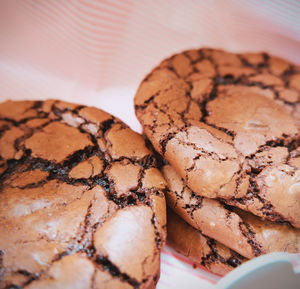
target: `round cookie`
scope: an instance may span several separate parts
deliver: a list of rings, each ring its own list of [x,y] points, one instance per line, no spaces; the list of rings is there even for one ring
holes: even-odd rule
[[[202,234],[184,221],[176,214],[172,210],[168,209],[167,212],[167,241],[169,245],[179,253],[185,256],[194,262],[203,266],[213,273],[224,275],[231,271],[239,265],[246,261],[246,259],[222,244]]]
[[[183,180],[170,165],[165,165],[162,169],[163,174],[168,184],[170,190],[166,191],[167,204],[173,210],[190,225],[199,230],[205,235],[216,240],[249,259],[264,254],[279,251],[285,251],[291,253],[300,253],[300,230],[294,228],[288,224],[279,224],[265,220],[264,221],[250,213],[222,204],[220,201],[199,196],[190,190]],[[171,221],[169,217],[168,223]]]
[[[299,163],[294,160],[299,157],[300,129],[300,67],[264,53],[234,54],[219,50],[205,48],[183,52],[165,60],[150,73],[142,82],[135,96],[135,111],[144,131],[156,150],[171,164],[196,194],[210,198],[217,198],[228,204],[236,206],[271,221],[288,222],[300,229],[300,178]]]
[[[95,108],[52,100],[46,101],[7,101],[0,105],[0,288],[125,288],[154,288],[159,278],[160,262],[160,252],[165,242],[166,214],[164,192],[166,184],[157,167],[156,160],[146,146],[143,138],[118,119],[103,111]]]

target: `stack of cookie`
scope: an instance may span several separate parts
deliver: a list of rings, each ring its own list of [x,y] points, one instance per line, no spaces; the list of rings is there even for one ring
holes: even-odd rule
[[[168,182],[167,203],[171,210],[168,217],[168,241],[175,249],[215,272],[223,274],[248,259],[274,251],[300,252],[300,67],[265,53],[255,53],[235,54],[213,49],[188,50],[165,60],[151,72],[142,82],[135,97],[135,110],[144,132],[156,151],[164,158],[163,174]]]

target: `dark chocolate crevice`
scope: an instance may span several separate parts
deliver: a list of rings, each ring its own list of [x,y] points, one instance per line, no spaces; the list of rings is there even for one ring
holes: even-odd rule
[[[4,134],[4,133],[10,129],[10,126],[6,124],[4,125],[0,128],[0,139]]]
[[[161,234],[159,232],[157,223],[157,219],[155,213],[153,213],[151,220],[151,222],[154,228],[155,234],[155,240],[156,246],[159,250],[162,249],[162,241]]]
[[[257,70],[260,69],[264,68],[268,68],[269,66],[269,55],[267,53],[263,52],[261,53],[263,57],[263,62],[260,62],[256,64],[250,63],[243,55],[239,54],[237,54],[238,56],[241,60],[244,66],[253,68]]]
[[[25,150],[21,158],[19,159],[10,159],[6,160],[6,169],[0,176],[0,192],[2,192],[3,191],[4,181],[13,174],[20,169],[21,166],[26,164],[30,159],[30,158],[32,151],[28,149],[26,150]]]
[[[212,101],[218,97],[217,92],[218,84],[216,80],[217,80],[217,76],[214,80],[213,87],[209,95],[207,97],[206,96],[202,102],[199,102],[200,108],[202,115],[200,119],[202,122],[206,123],[206,117],[210,115],[210,113],[207,109],[207,107],[208,103]]]
[[[242,197],[236,198],[238,197],[232,197],[229,199],[224,199],[218,198],[222,202],[234,205],[239,206],[239,204],[246,207],[248,202],[252,203],[254,198],[259,201],[262,205],[260,212],[262,213],[262,217],[266,217],[271,220],[275,222],[282,223],[286,223],[290,224],[281,214],[275,211],[273,206],[271,202],[262,197],[260,193],[260,189],[257,183],[257,177],[267,165],[262,165],[258,167],[251,167],[250,171],[247,170],[243,172],[249,176],[249,186],[246,195]],[[240,185],[240,179],[235,193],[236,194],[238,189]],[[255,159],[255,155],[251,155],[251,159]],[[241,178],[245,177],[241,175]]]
[[[144,170],[151,168],[158,168],[158,165],[157,160],[154,155],[150,154],[152,155],[148,154],[150,155],[147,155],[140,160],[139,161],[140,165],[142,166]]]
[[[250,225],[244,222],[240,222],[239,225],[240,230],[242,233],[247,239],[248,244],[251,246],[254,256],[258,256],[262,254],[263,253],[265,253],[261,245],[256,241],[255,232],[251,229]]]
[[[203,200],[203,197],[200,196],[195,194],[195,192],[192,192],[191,196],[191,200],[194,199],[196,200],[195,203],[190,204],[186,204],[185,207],[186,210],[191,216],[193,218],[194,211],[200,209],[201,209]]]
[[[2,289],[22,289],[23,287],[19,285],[11,284],[6,286]]]
[[[93,204],[93,202],[91,201],[87,208],[86,214],[85,215],[84,220],[81,225],[81,229],[80,227],[81,234],[78,240],[78,244],[83,247],[84,250],[87,245],[91,245],[90,242],[91,236],[87,236],[87,235],[92,233],[93,232],[93,228],[91,228],[90,220],[91,216],[91,211]]]
[[[168,142],[173,138],[175,137],[176,133],[172,132],[173,133],[168,133],[160,142],[160,144],[162,155],[164,155],[166,151],[166,147]]]
[[[111,262],[107,256],[99,255],[97,255],[95,261],[95,263],[99,265],[113,277],[115,278],[116,277],[123,281],[123,282],[127,283],[133,287],[135,289],[139,289],[141,284],[141,283],[136,280],[136,279],[131,277],[127,274],[120,271],[120,270],[116,265]]]
[[[204,235],[207,239],[206,243],[209,247],[210,248],[210,252],[206,254],[206,256],[202,258],[201,264],[206,267],[209,267],[212,263],[216,263],[220,262],[220,263],[228,265],[233,268],[235,268],[243,262],[246,259],[234,251],[230,250],[231,254],[230,256],[225,258],[218,253],[217,245],[215,240],[208,237]]]
[[[18,269],[20,270],[15,271],[10,274],[14,275],[18,275],[18,274],[22,275],[27,279],[26,281],[21,284],[23,285],[17,284],[10,284],[3,288],[6,289],[20,289],[24,288],[33,282],[40,279],[41,275],[45,272],[37,273],[32,273],[28,271],[23,269]]]
[[[290,140],[285,138],[274,140],[267,141],[262,147],[266,146],[271,147],[286,147],[288,150],[290,152],[294,150],[300,146],[300,137],[296,137],[298,138],[291,138]]]
[[[235,138],[236,134],[237,133],[233,131],[222,127],[216,125],[208,122],[206,120],[205,123],[206,124],[216,129],[225,133],[231,137],[233,139]]]
[[[156,168],[160,169],[164,166],[163,165],[167,164],[167,160],[162,157],[162,155],[157,152],[148,138],[144,135],[145,142],[146,146],[151,152],[155,159],[156,163]]]
[[[29,121],[36,119],[47,119],[49,114],[44,112],[38,112],[36,116],[33,116],[21,119],[22,120],[17,121],[11,118],[4,117],[0,117],[0,122],[1,120],[3,121],[11,123],[12,125],[16,127],[20,127],[22,124],[26,124]]]
[[[100,128],[103,134],[103,135],[109,130],[110,130],[115,123],[115,121],[112,117],[111,119],[105,121],[101,123],[101,124]]]
[[[15,273],[23,275],[29,279],[22,285],[25,286],[40,278],[40,274],[38,273],[31,273],[25,270],[19,270]]]

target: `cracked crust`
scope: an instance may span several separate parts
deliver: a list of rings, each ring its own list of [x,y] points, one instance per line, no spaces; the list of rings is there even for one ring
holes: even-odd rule
[[[191,226],[170,209],[168,209],[167,214],[167,240],[168,244],[178,252],[182,254],[194,262],[203,266],[213,273],[224,275],[232,270],[247,260],[237,253],[217,241],[202,234],[202,233]]]
[[[144,139],[119,120],[99,109],[53,100],[42,101],[4,102],[0,106],[0,288],[118,288],[131,289],[154,288],[159,277],[160,253],[166,239],[166,214],[164,193],[167,185],[158,169],[156,160],[145,144]]]
[[[266,219],[278,222],[287,222],[300,229],[300,211],[299,168],[293,165],[293,156],[300,143],[300,67],[264,53],[256,53],[234,54],[219,50],[203,49],[186,51],[166,59],[143,80],[135,96],[135,111],[145,133],[155,148],[176,170],[196,194],[210,198],[216,198]]]
[[[252,214],[224,204],[220,201],[199,196],[189,189],[184,181],[170,165],[165,165],[162,169],[163,174],[169,186],[170,190],[166,193],[167,205],[192,226],[204,234],[216,240],[249,259],[264,254],[279,251],[283,251],[293,253],[300,253],[300,230],[294,228],[288,224],[280,224],[264,220],[264,221]]]

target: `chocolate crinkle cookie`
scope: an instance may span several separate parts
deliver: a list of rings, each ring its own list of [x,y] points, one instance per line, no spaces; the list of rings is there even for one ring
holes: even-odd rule
[[[119,288],[154,288],[159,278],[160,252],[165,242],[166,213],[164,193],[167,185],[157,167],[157,163],[151,152],[146,147],[143,138],[118,119],[103,111],[95,108],[52,100],[45,101],[8,101],[0,104],[0,288]]]
[[[299,230],[300,224],[300,67],[284,60],[264,53],[252,53],[236,54],[215,49],[203,48],[203,49],[184,51],[163,61],[144,78],[135,96],[135,112],[146,136],[164,160],[165,164],[163,171],[171,189],[167,193],[167,203],[181,217],[199,231],[234,250],[245,257],[250,258],[273,251],[300,252]]]

